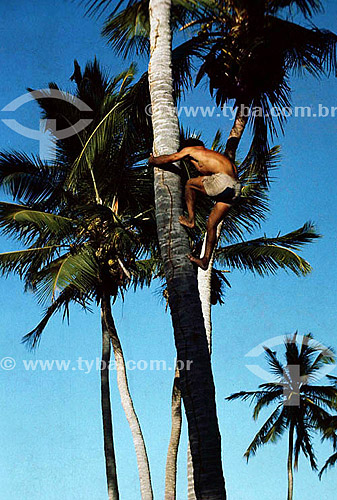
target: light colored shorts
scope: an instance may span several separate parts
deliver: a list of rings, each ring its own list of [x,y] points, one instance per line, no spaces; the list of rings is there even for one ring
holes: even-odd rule
[[[240,182],[227,174],[223,173],[217,173],[209,176],[205,176],[202,181],[207,195],[216,201],[226,203],[230,205],[234,203],[240,197],[241,191],[241,186]]]

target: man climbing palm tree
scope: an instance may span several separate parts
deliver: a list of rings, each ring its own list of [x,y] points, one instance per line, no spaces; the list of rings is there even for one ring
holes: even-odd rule
[[[149,163],[158,166],[167,164],[184,159],[188,159],[201,174],[197,177],[190,178],[186,183],[185,188],[185,199],[188,213],[188,217],[180,216],[179,220],[181,224],[189,228],[193,228],[195,224],[195,204],[197,192],[200,192],[208,196],[215,201],[215,205],[209,216],[207,224],[207,235],[205,255],[200,259],[189,254],[189,259],[205,271],[208,267],[209,263],[216,241],[216,232],[218,224],[222,221],[230,208],[240,197],[241,187],[238,177],[236,166],[227,156],[212,150],[206,149],[202,141],[194,138],[190,138],[185,141],[178,152],[170,155],[164,155],[157,157],[150,156]]]

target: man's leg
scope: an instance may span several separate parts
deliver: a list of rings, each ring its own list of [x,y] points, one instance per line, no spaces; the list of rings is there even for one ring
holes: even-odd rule
[[[203,177],[195,177],[197,178],[192,178],[187,181],[185,187],[185,199],[188,213],[188,217],[182,216],[179,217],[179,221],[181,224],[190,228],[193,228],[195,224],[195,203],[197,191],[201,192],[206,195],[205,189],[204,189],[202,181]]]
[[[223,220],[230,207],[227,203],[218,202],[214,207],[208,219],[207,226],[206,248],[204,257],[200,258],[193,257],[191,254],[189,257],[190,260],[195,263],[204,270],[207,270],[216,242],[216,233],[218,224]]]

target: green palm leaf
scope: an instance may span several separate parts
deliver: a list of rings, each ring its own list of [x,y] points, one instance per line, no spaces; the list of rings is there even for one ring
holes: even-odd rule
[[[323,467],[319,473],[319,478],[321,479],[324,472],[327,471],[328,468],[330,468],[334,467],[337,462],[337,452],[333,454],[332,454],[325,463]]]
[[[311,427],[311,423],[307,420],[303,414],[301,419],[299,415],[297,415],[296,435],[296,439],[294,449],[294,467],[296,471],[298,468],[298,462],[300,450],[302,450],[305,457],[309,459],[312,470],[317,470],[317,463],[311,437],[309,430]],[[298,411],[301,412],[301,410]]]
[[[262,394],[257,397],[257,402],[255,405],[253,413],[253,418],[255,421],[258,417],[262,409],[269,406],[270,404],[274,403],[283,398],[284,391],[284,387],[279,385],[276,385],[272,390],[266,391]]]
[[[34,286],[38,299],[40,303],[46,303],[51,300],[55,300],[57,294],[69,286],[72,286],[83,293],[87,293],[96,288],[99,277],[99,268],[98,263],[93,251],[90,247],[82,248],[77,254],[68,253],[55,260],[35,274]]]
[[[64,173],[61,166],[55,165],[51,166],[44,163],[38,158],[28,156],[23,153],[11,152],[0,152],[0,187],[15,200],[21,200],[28,204],[38,203],[45,200],[50,197],[64,177]]]
[[[58,251],[61,245],[54,245],[38,248],[31,248],[22,250],[0,253],[0,270],[1,274],[7,276],[11,273],[17,274],[22,278],[32,268],[39,268],[52,257],[54,253]]]
[[[258,448],[270,441],[274,442],[284,433],[285,429],[286,420],[285,411],[282,404],[279,404],[266,421],[254,438],[248,447],[244,455],[248,461],[251,455],[255,455]]]
[[[31,233],[36,235],[36,231],[41,232],[47,231],[56,235],[61,239],[65,237],[73,234],[75,221],[74,221],[69,218],[54,214],[36,210],[27,206],[4,202],[0,202],[0,226],[5,234],[17,235],[22,231],[26,236]]]
[[[298,275],[305,275],[312,271],[309,263],[292,250],[299,249],[302,245],[321,237],[316,233],[313,224],[307,223],[302,227],[285,235],[280,236],[273,238],[264,237],[227,246],[218,248],[216,252],[217,261],[222,265],[229,266],[235,268],[249,270],[262,276],[275,273],[279,268],[291,271]]]
[[[46,310],[42,319],[34,329],[23,337],[22,342],[26,344],[30,349],[34,349],[38,347],[43,332],[52,316],[63,308],[63,319],[69,318],[69,304],[72,302],[80,304],[84,309],[88,310],[88,296],[85,295],[74,286],[67,286]]]
[[[119,2],[118,6],[125,4],[124,10],[118,11],[118,8],[114,8],[104,25],[102,32],[116,53],[126,58],[133,54],[137,56],[146,56],[149,52],[149,0],[134,0],[126,2]],[[203,18],[205,11],[214,3],[207,0],[200,0],[197,2],[193,0],[172,0],[171,18],[172,28],[175,31],[190,21]],[[98,2],[92,1],[88,11],[93,12],[103,6],[103,2]],[[105,2],[106,6],[110,2]]]

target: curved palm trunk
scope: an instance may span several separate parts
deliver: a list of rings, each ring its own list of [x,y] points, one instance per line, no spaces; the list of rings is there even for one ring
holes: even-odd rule
[[[104,446],[108,494],[109,500],[119,500],[119,495],[117,477],[116,464],[114,448],[111,412],[109,377],[109,367],[111,352],[111,347],[109,333],[104,318],[103,306],[101,310],[102,334],[102,356],[101,379],[101,403],[103,427]]]
[[[177,359],[181,361],[180,374],[181,391],[187,418],[194,469],[194,480],[197,499],[220,500],[226,499],[221,459],[221,442],[215,406],[215,390],[195,271],[186,256],[190,251],[186,232],[178,222],[178,218],[182,213],[182,189],[180,177],[171,172],[160,170],[155,168],[155,191],[157,230],[165,272],[177,351]],[[171,0],[150,0],[150,25],[151,59],[149,67],[149,78],[154,136],[154,151],[156,155],[167,154],[177,151],[179,144],[179,128],[172,91],[170,11]]]
[[[122,404],[132,435],[136,454],[140,483],[141,496],[142,500],[152,500],[153,496],[148,459],[144,440],[138,418],[134,408],[128,385],[126,369],[124,357],[122,349],[115,326],[111,311],[110,296],[104,296],[102,300],[102,308],[105,326],[108,332],[113,349],[116,364],[117,382]]]
[[[167,456],[165,476],[165,500],[176,500],[176,488],[177,466],[177,461],[178,449],[180,440],[182,423],[181,396],[179,373],[178,368],[176,370],[172,393],[171,412],[171,433]]]
[[[294,426],[292,423],[289,430],[289,434],[288,455],[287,467],[288,477],[288,493],[287,500],[293,500],[293,450],[294,430]]]
[[[236,115],[235,120],[228,139],[226,145],[225,152],[232,161],[235,161],[236,153],[238,146],[248,122],[248,117],[246,112],[245,114],[245,107],[250,107],[243,105],[239,105]]]

